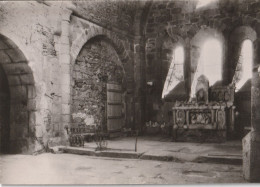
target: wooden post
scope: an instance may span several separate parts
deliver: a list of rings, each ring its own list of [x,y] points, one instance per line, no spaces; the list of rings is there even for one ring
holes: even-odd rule
[[[138,129],[136,132],[135,147],[135,152],[137,152],[137,147],[138,135]]]

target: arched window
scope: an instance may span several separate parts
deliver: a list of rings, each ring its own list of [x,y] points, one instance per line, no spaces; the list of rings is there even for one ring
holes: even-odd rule
[[[184,50],[183,46],[179,46],[174,49],[173,54],[172,62],[171,62],[169,70],[165,81],[163,90],[162,97],[163,98],[173,89],[182,81],[184,80]]]
[[[236,92],[240,90],[245,84],[248,80],[252,78],[252,72],[253,54],[253,45],[251,40],[247,39],[248,40],[244,40],[241,47],[241,51],[238,62],[236,67],[236,71],[232,82],[235,83],[236,87]]]
[[[201,53],[197,67],[191,88],[191,96],[195,98],[195,89],[197,84],[197,80],[201,75],[205,75],[209,81],[210,86],[214,85],[217,81],[221,81],[222,79],[222,46],[220,41],[216,39],[207,39],[201,47]]]

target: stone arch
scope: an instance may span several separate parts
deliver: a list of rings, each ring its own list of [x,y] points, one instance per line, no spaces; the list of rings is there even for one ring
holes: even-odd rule
[[[72,43],[71,48],[71,59],[72,65],[74,64],[76,59],[82,48],[90,39],[95,37],[100,36],[111,42],[115,48],[120,58],[122,63],[129,63],[130,59],[128,52],[128,51],[130,48],[130,44],[126,42],[123,42],[117,35],[112,32],[108,31],[105,29],[101,27],[96,26],[90,26],[86,33],[82,34],[82,36],[78,38]]]
[[[207,27],[203,27],[203,28],[199,30],[191,40],[190,43],[190,57],[191,63],[190,61],[191,67],[190,66],[191,74],[191,82],[193,81],[194,75],[196,71],[198,63],[201,53],[201,48],[203,44],[206,40],[210,38],[219,40],[221,42],[222,46],[222,70],[223,70],[225,59],[226,53],[225,44],[226,42],[222,33],[219,31],[215,29]]]
[[[248,39],[252,41],[253,43],[257,38],[257,34],[256,32],[252,27],[248,26],[242,26],[235,28],[231,34],[230,37],[230,41],[234,43],[240,43],[240,44],[244,41],[242,40]]]
[[[122,85],[122,89],[123,93],[122,99],[125,106],[124,98],[127,86],[126,81],[126,68],[120,59],[114,44],[109,39],[104,36],[99,35],[92,38],[83,46],[73,66],[72,99],[72,121],[71,126],[90,123],[98,125],[104,130],[106,130],[106,120],[105,111],[107,99],[106,94],[107,87],[106,86],[107,83],[111,83],[118,84]]]
[[[0,64],[5,74],[8,87],[8,92],[9,106],[9,113],[6,117],[8,118],[8,122],[5,127],[2,127],[2,129],[6,129],[2,136],[5,140],[2,146],[4,146],[4,152],[15,153],[30,153],[34,150],[35,140],[35,125],[36,97],[35,84],[33,74],[31,69],[28,64],[28,62],[21,50],[9,39],[1,34],[0,37]]]
[[[229,59],[226,64],[225,69],[227,69],[227,75],[225,76],[227,80],[225,81],[230,84],[234,75],[237,64],[239,60],[240,53],[243,41],[247,39],[251,40],[254,44],[255,43],[257,38],[257,34],[255,30],[252,27],[248,26],[240,26],[236,28],[231,32],[229,42],[229,55],[228,59]]]
[[[252,44],[256,43],[257,39],[257,34],[253,28],[249,26],[238,26],[231,32],[229,42],[229,60],[227,64],[226,63],[226,68],[228,73],[227,77],[227,81],[229,84],[232,83],[236,85],[237,80],[239,80],[239,76],[242,72],[242,69],[243,65],[241,59],[242,44],[246,40],[251,40]],[[240,90],[235,93],[234,103],[236,107],[236,111],[237,113],[235,121],[235,129],[237,133],[238,138],[242,138],[245,134],[244,128],[247,128],[251,126],[251,89],[252,85],[251,83],[252,79],[250,79],[245,82]],[[253,56],[257,56],[255,49],[253,49]],[[256,58],[253,57],[252,61]],[[253,73],[253,68],[251,70]],[[255,48],[254,46],[253,44],[253,48]],[[252,65],[253,67],[254,61]]]
[[[91,25],[88,29],[88,30],[74,41],[71,46],[71,54],[70,52],[71,58],[71,65],[75,64],[76,59],[81,50],[86,43],[93,38],[98,37],[99,37],[106,41],[112,45],[116,51],[124,68],[126,75],[127,78],[128,76],[128,82],[129,82],[127,90],[128,88],[132,93],[133,88],[134,76],[133,78],[134,73],[132,67],[133,65],[131,61],[130,50],[130,43],[127,41],[123,41],[113,32],[107,30],[101,27]]]

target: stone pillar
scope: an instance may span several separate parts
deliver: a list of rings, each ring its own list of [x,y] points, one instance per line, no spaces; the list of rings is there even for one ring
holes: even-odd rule
[[[73,11],[64,8],[62,14],[61,27],[60,48],[60,54],[59,52],[60,57],[61,75],[60,79],[61,89],[61,129],[60,129],[62,134],[61,136],[66,139],[67,135],[65,129],[66,126],[69,126],[71,119],[71,112],[70,108],[71,100],[71,75],[70,54],[69,32],[70,16],[72,12]]]
[[[245,179],[251,182],[260,182],[260,74],[258,62],[260,58],[259,43],[257,40],[254,44],[254,49],[255,47],[254,54],[254,61],[253,76],[252,80],[251,97],[251,122],[252,128],[251,132],[246,135],[243,139],[243,175]]]
[[[142,41],[140,37],[136,37],[134,40],[134,69],[135,89],[135,127],[140,131],[142,131],[145,121],[145,88],[146,90],[145,83],[145,71],[143,62],[145,62],[144,59],[144,50],[141,50],[144,48],[143,45]]]
[[[186,41],[185,48],[185,56],[184,69],[184,73],[185,89],[187,94],[188,92],[188,95],[190,95],[191,81],[191,66],[190,62],[191,56],[190,45],[189,41]]]

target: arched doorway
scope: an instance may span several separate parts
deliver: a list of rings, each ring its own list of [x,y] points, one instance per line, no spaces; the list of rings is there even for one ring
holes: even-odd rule
[[[35,121],[36,103],[35,99],[36,97],[36,93],[34,85],[34,80],[32,72],[25,57],[18,47],[9,39],[1,35],[0,36],[0,98],[1,102],[0,113],[1,145],[1,153],[31,153],[34,151],[35,139]]]
[[[89,40],[82,48],[76,60],[73,68],[72,81],[72,126],[85,125],[100,127],[104,132],[110,129],[109,122],[110,118],[107,118],[110,114],[109,104],[113,104],[113,107],[120,115],[117,120],[118,126],[114,129],[119,129],[123,127],[125,122],[125,101],[124,97],[126,89],[124,85],[125,77],[123,66],[113,45],[109,40],[102,36],[98,36]],[[110,103],[108,100],[112,98],[121,98],[116,102]],[[110,90],[118,92],[111,96]],[[112,88],[110,87],[111,83],[113,85],[119,85]],[[115,87],[120,88],[118,91]],[[120,118],[121,122],[118,122]]]

